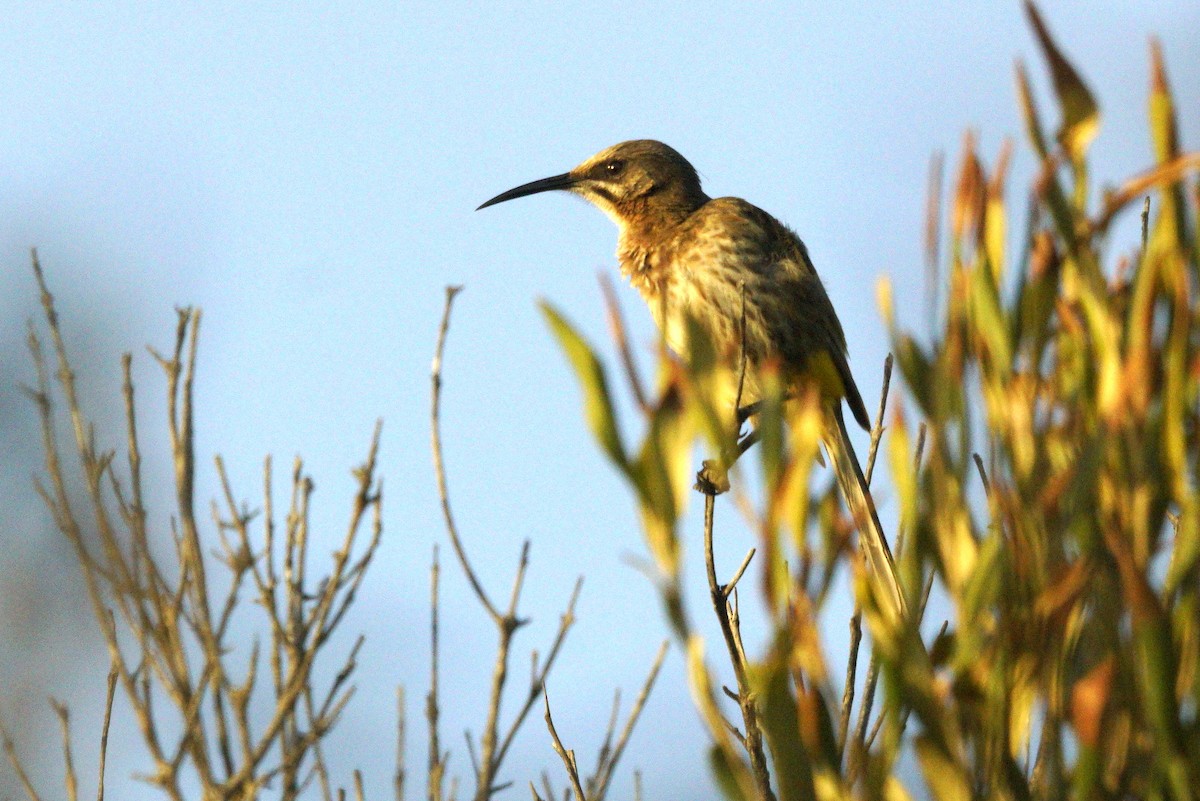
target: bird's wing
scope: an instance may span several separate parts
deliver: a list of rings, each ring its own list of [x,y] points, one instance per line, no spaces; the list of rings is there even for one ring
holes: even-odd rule
[[[787,365],[815,381],[826,396],[832,399],[845,399],[856,421],[865,429],[871,427],[867,411],[848,364],[845,338],[841,324],[803,242],[795,233],[766,212],[739,198],[720,198],[709,202],[702,210],[713,229],[745,232],[725,248],[714,251],[715,267],[745,280],[747,316],[758,318],[765,330],[763,354],[776,351]],[[754,321],[748,320],[749,329]]]
[[[855,419],[864,430],[870,430],[870,422],[867,410],[849,367],[846,352],[842,350],[832,352],[834,364],[841,378],[845,392],[844,397]]]

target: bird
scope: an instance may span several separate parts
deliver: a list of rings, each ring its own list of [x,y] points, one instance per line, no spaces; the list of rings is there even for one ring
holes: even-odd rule
[[[847,431],[842,406],[843,401],[861,428],[871,427],[866,407],[850,370],[845,333],[804,243],[790,228],[765,211],[738,197],[711,198],[703,191],[698,171],[676,149],[654,139],[624,141],[598,152],[568,172],[516,186],[482,203],[477,210],[538,193],[561,190],[583,197],[609,216],[618,228],[617,257],[621,273],[644,299],[668,347],[681,356],[689,354],[690,319],[725,356],[739,352],[751,367],[773,360],[780,365],[790,391],[816,388],[826,415],[823,439],[842,493],[859,529],[859,539],[880,605],[904,615],[905,601],[898,584],[893,558]],[[759,394],[756,369],[744,371],[746,408],[737,410],[739,425]],[[754,430],[739,445],[739,454],[757,438]]]

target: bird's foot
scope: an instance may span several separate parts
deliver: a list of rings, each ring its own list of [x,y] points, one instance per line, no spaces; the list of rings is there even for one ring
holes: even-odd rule
[[[705,460],[701,469],[697,474],[697,479],[694,488],[704,495],[715,496],[725,493],[731,488],[728,476],[728,469],[723,466],[716,460]]]

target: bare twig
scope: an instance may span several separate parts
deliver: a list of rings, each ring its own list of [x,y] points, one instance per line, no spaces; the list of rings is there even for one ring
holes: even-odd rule
[[[395,768],[393,780],[394,796],[394,801],[404,801],[406,772],[405,767],[406,735],[405,727],[406,723],[405,696],[404,686],[397,686],[397,741],[395,757]]]
[[[496,758],[500,708],[503,690],[507,677],[509,653],[514,632],[525,622],[517,617],[517,607],[528,563],[530,543],[527,539],[523,544],[511,592],[509,605],[504,615],[497,623],[499,631],[499,641],[493,673],[487,719],[481,739],[481,757],[479,765],[476,801],[482,801],[491,794],[499,764]]]
[[[474,747],[471,731],[467,728],[463,733],[468,753],[469,758],[473,773],[478,776],[481,770],[479,760]]]
[[[434,544],[430,584],[431,625],[430,689],[426,699],[426,714],[429,733],[427,791],[428,801],[443,801],[442,784],[445,772],[445,755],[441,752],[438,724],[439,717],[438,694],[438,639],[439,635],[438,598],[438,591],[440,568],[438,557],[438,546]]]
[[[621,694],[619,687],[614,692],[613,701],[608,722],[596,762],[596,768],[593,774],[584,782],[586,791],[589,797],[595,797],[598,781],[602,772],[612,753],[613,740],[616,735],[616,727],[619,715]]]
[[[846,671],[844,688],[839,721],[838,738],[839,755],[844,756],[846,752],[847,738],[855,694],[858,654],[862,638],[861,609],[856,603],[856,607],[850,619],[849,625],[850,631],[849,654]]]
[[[1143,257],[1147,249],[1148,239],[1149,220],[1151,205],[1151,200],[1148,194],[1144,199],[1141,215],[1141,246]]]
[[[856,781],[864,763],[869,748],[868,727],[879,675],[880,667],[878,655],[872,652],[863,689],[863,694],[853,736],[847,745],[849,749],[849,755],[847,769],[847,780],[852,786]]]
[[[893,369],[893,356],[890,352],[885,358],[880,402],[874,426],[872,428],[865,472],[866,483],[870,487],[879,444],[885,428],[883,424],[890,386],[890,382]]]
[[[17,776],[26,794],[28,801],[42,801],[25,770],[21,761],[16,753],[15,746],[7,729],[0,719],[0,741],[10,764]]]
[[[862,612],[860,604],[856,601],[850,624],[850,643],[839,722],[838,741],[839,754],[844,757],[850,720],[856,691],[857,663],[862,637],[862,629],[861,622]],[[865,474],[866,484],[870,486],[879,445],[884,429],[883,421],[885,416],[893,365],[893,357],[890,353],[885,357],[880,402],[871,434]]]
[[[51,698],[51,704],[59,720],[61,732],[64,764],[64,776],[66,793],[68,801],[78,801],[78,782],[73,762],[70,737],[69,711],[65,705]]]
[[[97,801],[104,801],[105,789],[105,773],[108,738],[111,720],[111,715],[118,676],[118,669],[114,665],[110,670],[108,675],[105,708],[100,740],[98,774]]]
[[[651,408],[642,385],[641,377],[627,339],[624,321],[612,282],[606,273],[601,273],[599,277],[611,335],[619,353],[627,378],[627,382],[631,389],[639,409],[646,413]]]
[[[667,653],[669,641],[664,640],[661,645],[648,675],[611,753],[602,757],[598,764],[595,776],[588,784],[592,791],[589,801],[603,801],[608,790],[614,770],[621,757],[644,706],[649,696]],[[614,722],[616,710],[614,705]]]
[[[89,551],[80,522],[69,499],[64,469],[58,453],[58,441],[52,407],[49,375],[41,342],[31,324],[28,339],[29,348],[37,375],[37,390],[30,393],[39,410],[49,490],[38,481],[38,489],[58,527],[73,547],[93,611],[105,640],[112,664],[116,666],[127,696],[136,701],[137,689],[133,676],[121,653],[102,583],[114,583],[113,573]],[[53,297],[50,293],[35,250],[32,254],[33,271],[39,287],[44,316],[50,331],[59,365],[58,377],[76,433],[76,444],[90,488],[96,492],[92,497],[102,538],[111,533],[99,491],[99,477],[102,471],[77,400],[73,373],[63,343]],[[170,765],[165,763],[163,749],[150,719],[142,707],[134,703],[134,714],[151,757],[160,768],[157,784],[173,798],[178,798]],[[118,607],[126,621],[139,621],[124,601],[125,597],[117,593]],[[104,550],[107,556],[120,556],[120,551],[107,539],[109,546]],[[151,668],[160,670],[158,661],[150,661]],[[128,586],[128,582],[120,581],[117,586]]]
[[[972,456],[986,493],[990,494],[991,488],[989,480],[981,457],[976,451]]]
[[[544,687],[542,693],[545,706],[545,721],[552,739],[553,747],[562,760],[568,774],[577,801],[587,801],[581,784],[575,757],[574,751],[565,749],[554,726],[551,714],[548,694]]]
[[[729,602],[716,577],[713,547],[713,524],[715,496],[705,492],[704,541],[705,557],[710,596],[726,645],[738,687],[738,700],[746,731],[743,741],[748,754],[757,791],[762,801],[776,801],[770,782],[770,776],[756,709],[750,689],[744,658],[737,634],[731,620]]]
[[[575,621],[575,607],[582,588],[583,578],[581,575],[574,586],[565,611],[561,617],[559,627],[539,673],[535,676],[530,686],[524,703],[513,720],[495,756],[497,766],[503,761],[516,734],[533,705],[541,694],[542,688],[556,661],[569,630]]]
[[[453,302],[457,294],[462,290],[462,286],[447,286],[445,292],[445,302],[443,314],[439,328],[431,372],[432,391],[431,396],[431,443],[437,487],[447,531],[461,567],[478,599],[495,623],[501,620],[500,613],[487,594],[470,564],[456,526],[449,499],[440,430],[440,406],[443,356]]]
[[[751,547],[731,579],[723,586],[723,593],[727,599],[734,591],[738,583],[751,562],[756,553],[756,549]]]

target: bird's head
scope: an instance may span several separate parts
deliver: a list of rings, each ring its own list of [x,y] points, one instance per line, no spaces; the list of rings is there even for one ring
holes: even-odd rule
[[[612,146],[591,157],[567,173],[527,183],[504,192],[482,204],[479,209],[520,197],[551,190],[566,190],[584,197],[606,213],[622,228],[643,219],[652,224],[663,218],[684,217],[709,199],[702,192],[698,173],[685,158],[668,145],[652,140],[632,140]]]

